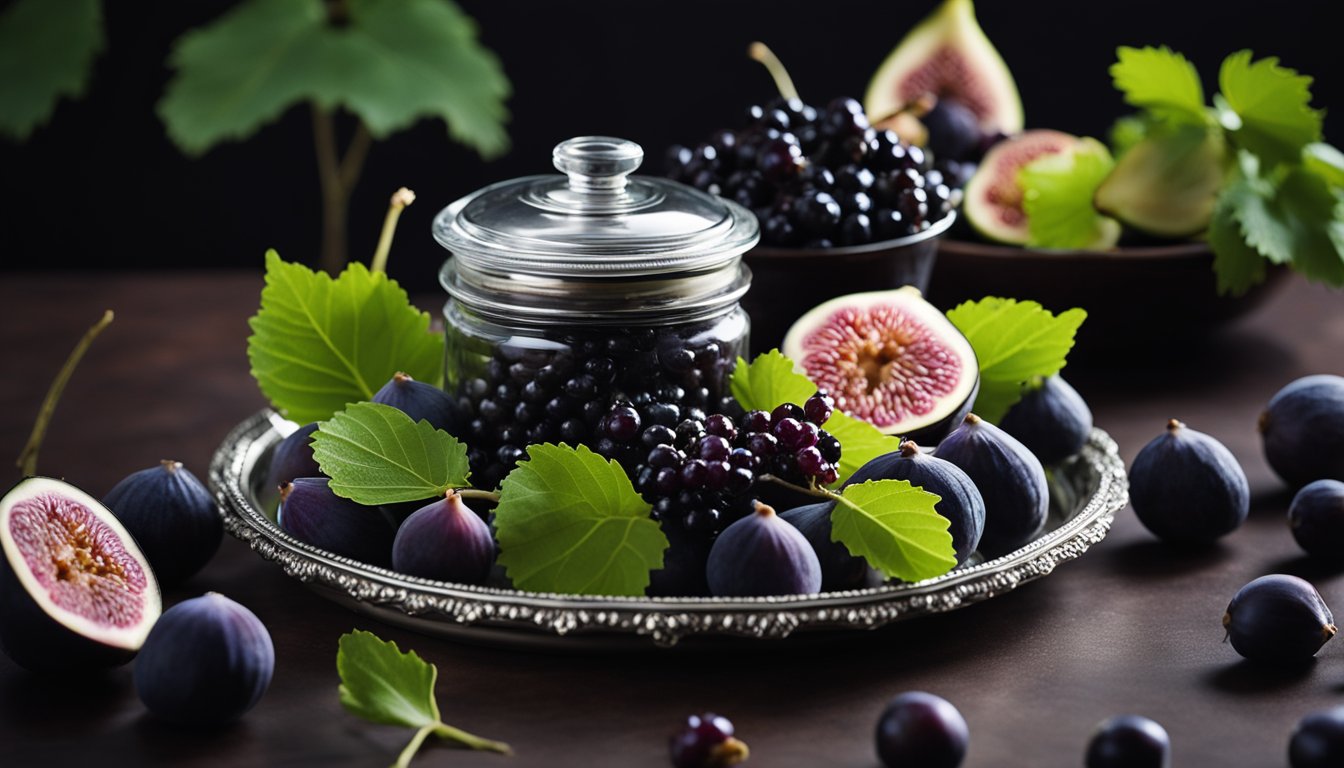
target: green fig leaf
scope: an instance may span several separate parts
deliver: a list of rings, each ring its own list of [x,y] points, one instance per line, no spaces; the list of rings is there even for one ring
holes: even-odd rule
[[[502,482],[494,522],[500,553],[498,560],[516,587],[532,591],[596,595],[643,595],[652,570],[661,568],[668,542],[658,523],[649,517],[651,506],[640,497],[619,465],[596,454],[584,446],[543,444],[527,446],[528,459],[519,463]]]
[[[314,456],[324,474],[330,477],[330,489],[340,496],[368,506],[442,497],[449,488],[461,488],[468,485],[469,469],[466,445],[424,420],[416,422],[397,408],[377,403],[365,402],[353,404],[329,420],[321,422],[313,437]]]
[[[101,0],[18,0],[0,13],[0,135],[23,141],[41,124],[50,118],[61,98],[79,98],[87,87],[93,61],[104,46]]]
[[[1115,165],[1108,148],[1094,139],[1084,137],[1071,150],[1041,156],[1019,170],[1017,180],[1023,191],[1023,209],[1028,218],[1029,236],[1028,245],[1042,248],[1103,250],[1115,246],[1121,230],[1117,222],[1099,213],[1093,203],[1094,195]]]
[[[254,378],[276,409],[299,424],[327,419],[350,403],[368,400],[399,371],[426,383],[438,383],[442,378],[443,335],[429,332],[430,316],[412,306],[405,291],[382,272],[372,273],[360,263],[351,263],[336,279],[282,259],[272,249],[266,256],[266,282],[259,312],[249,320],[248,356]]]
[[[784,403],[790,402],[801,405],[818,390],[805,375],[797,372],[794,362],[776,349],[758,355],[748,364],[740,356],[730,379],[730,390],[737,402],[746,410],[763,410],[768,412]]]
[[[942,499],[937,495],[912,485],[906,480],[871,481],[846,487],[831,512],[832,540],[843,544],[853,555],[862,557],[887,577],[913,582],[945,574],[956,565],[949,520],[936,512],[935,505]]]
[[[1310,107],[1312,78],[1280,66],[1276,57],[1268,57],[1253,62],[1250,50],[1243,50],[1227,56],[1220,70],[1220,120],[1237,146],[1255,154],[1267,168],[1277,163],[1298,163],[1305,146],[1321,140],[1323,114]]]
[[[1208,123],[1208,116],[1202,87],[1197,70],[1184,56],[1171,50],[1167,46],[1136,48],[1123,46],[1117,49],[1117,61],[1111,66],[1110,71],[1115,87],[1124,94],[1126,102],[1133,106],[1146,110],[1155,117],[1165,121],[1198,125]]]

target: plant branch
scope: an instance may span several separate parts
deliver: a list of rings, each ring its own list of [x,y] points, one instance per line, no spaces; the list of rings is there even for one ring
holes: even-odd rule
[[[351,191],[357,183],[372,143],[372,137],[363,121],[356,117],[356,128],[353,136],[340,163],[339,174],[341,182],[347,193]]]
[[[349,194],[341,179],[340,162],[337,147],[334,116],[330,111],[313,102],[312,107],[314,138],[320,184],[323,202],[323,231],[320,267],[333,276],[338,273],[347,261],[345,235],[347,209]]]
[[[76,367],[95,338],[113,321],[114,315],[111,310],[106,310],[100,320],[87,330],[71,352],[57,376],[53,381],[42,403],[30,437],[21,452],[16,463],[25,478],[36,474],[39,451],[52,416],[59,400]]]

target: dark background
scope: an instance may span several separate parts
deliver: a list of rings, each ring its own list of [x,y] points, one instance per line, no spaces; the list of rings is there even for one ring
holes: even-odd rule
[[[775,95],[767,73],[744,55],[750,41],[761,38],[785,61],[804,98],[820,104],[837,95],[861,96],[872,73],[905,33],[937,5],[937,0],[732,2],[722,0],[541,2],[461,0],[513,83],[510,154],[489,164],[449,141],[441,121],[426,121],[374,147],[350,207],[351,256],[367,260],[376,240],[390,192],[405,184],[420,198],[404,215],[389,272],[416,291],[432,287],[443,253],[428,235],[430,219],[441,206],[491,181],[550,170],[551,146],[570,136],[598,133],[627,137],[645,145],[649,171],[660,171],[662,152],[670,143],[697,143],[718,127],[737,127],[746,106]],[[84,99],[60,104],[52,120],[21,145],[0,141],[0,269],[260,267],[265,248],[276,247],[285,258],[315,263],[320,235],[319,195],[308,110],[297,106],[246,142],[221,145],[198,159],[185,158],[168,141],[153,109],[170,75],[163,62],[180,32],[216,19],[232,2],[105,2],[108,41]],[[1216,68],[1226,54],[1245,46],[1314,77],[1315,107],[1344,105],[1344,74],[1335,37],[1344,19],[1344,2],[1283,0],[1274,3],[1003,1],[980,0],[977,15],[1018,80],[1029,125],[1100,136],[1125,108],[1107,73],[1116,45],[1166,44],[1192,58],[1204,76],[1206,92],[1216,91]],[[1326,138],[1341,144],[1341,120],[1327,116]]]

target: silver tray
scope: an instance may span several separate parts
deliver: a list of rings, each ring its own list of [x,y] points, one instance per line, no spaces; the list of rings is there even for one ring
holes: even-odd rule
[[[1115,513],[1127,504],[1127,479],[1115,442],[1104,432],[1095,428],[1081,453],[1054,470],[1051,485],[1051,512],[1044,532],[1019,550],[987,562],[973,562],[944,575],[913,584],[897,583],[874,588],[812,595],[757,598],[646,598],[561,595],[439,582],[409,576],[335,555],[297,540],[277,527],[260,492],[271,451],[291,425],[267,409],[238,425],[215,452],[209,471],[210,483],[223,511],[226,530],[264,557],[327,598],[386,622],[431,635],[488,644],[603,649],[656,646],[742,643],[744,639],[776,639],[844,634],[848,631],[874,629],[896,621],[952,610],[1012,591],[1021,584],[1050,574],[1058,564],[1077,558],[1107,534]]]

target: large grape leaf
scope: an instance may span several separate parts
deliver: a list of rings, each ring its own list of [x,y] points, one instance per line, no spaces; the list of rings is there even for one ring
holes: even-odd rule
[[[662,567],[663,553],[669,544],[658,523],[649,518],[650,505],[641,498],[620,466],[583,447],[543,444],[528,446],[528,460],[521,462],[502,482],[494,519],[500,551],[498,560],[515,586],[527,590],[576,594],[619,595],[642,595],[648,584],[651,571]]]
[[[475,23],[449,0],[347,0],[347,23],[332,25],[323,0],[247,0],[209,26],[189,32],[178,40],[169,62],[176,71],[158,108],[172,139],[186,152],[197,154],[226,139],[243,139],[296,103],[311,101],[328,108],[343,107],[359,116],[375,138],[382,138],[428,116],[444,119],[453,138],[491,157],[507,149],[505,100],[511,88],[496,57],[477,42]]]
[[[323,472],[331,478],[330,488],[338,495],[366,505],[374,505],[421,500],[443,495],[448,489],[466,487],[469,473],[466,446],[448,433],[433,427],[426,421],[415,422],[399,409],[377,403],[355,403],[320,425],[313,439],[314,456]]]
[[[61,97],[75,98],[82,95],[89,79],[92,62],[103,46],[101,0],[17,0],[0,14],[0,134],[21,140],[50,117]]]
[[[396,372],[403,372],[420,381],[439,382],[443,357],[443,335],[429,332],[429,315],[412,306],[405,291],[382,272],[371,273],[360,263],[351,263],[336,279],[283,260],[272,250],[266,254],[266,285],[261,294],[261,309],[249,322],[248,354],[253,376],[274,406],[299,424],[327,419],[351,403],[370,399]]]

